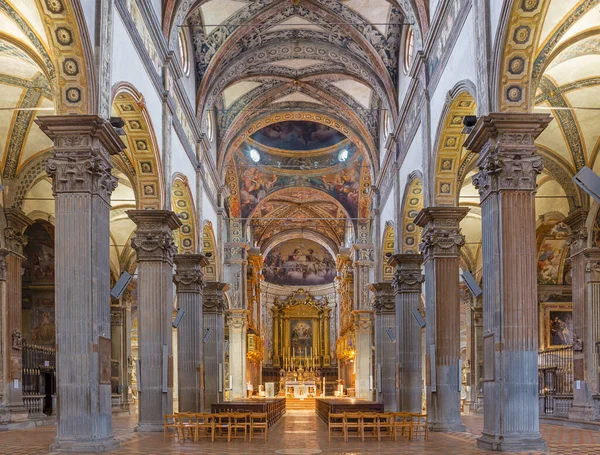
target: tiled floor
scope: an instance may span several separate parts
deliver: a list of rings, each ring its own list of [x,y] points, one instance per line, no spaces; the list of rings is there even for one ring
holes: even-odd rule
[[[339,436],[328,443],[327,426],[310,411],[290,411],[270,430],[268,442],[260,441],[247,442],[237,441],[228,443],[224,441],[195,443],[191,442],[163,441],[163,434],[145,434],[133,433],[132,429],[136,422],[135,417],[118,417],[114,419],[115,436],[121,441],[121,447],[113,454],[142,455],[175,454],[205,454],[234,455],[257,454],[297,455],[314,455],[419,454],[467,455],[489,453],[476,448],[475,440],[482,427],[482,418],[478,416],[464,416],[464,422],[469,430],[465,433],[444,434],[430,433],[429,441],[368,441],[362,442],[355,440],[346,443]],[[542,425],[542,433],[548,444],[548,455],[577,455],[600,454],[600,431],[581,430],[547,425]],[[0,455],[30,455],[47,454],[49,444],[53,441],[55,427],[42,427],[35,429],[0,433]]]

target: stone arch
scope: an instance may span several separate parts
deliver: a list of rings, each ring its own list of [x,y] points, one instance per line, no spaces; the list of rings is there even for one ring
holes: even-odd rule
[[[460,184],[465,175],[468,168],[475,155],[465,150],[463,144],[466,136],[463,132],[463,120],[465,115],[474,115],[476,111],[475,97],[463,87],[450,91],[442,117],[443,121],[438,126],[438,131],[435,148],[436,154],[433,183],[433,203],[437,206],[458,206],[458,200],[460,189]]]
[[[176,173],[173,178],[171,193],[171,199],[172,209],[176,214],[182,223],[180,229],[174,231],[175,242],[178,248],[178,253],[195,253],[197,250],[197,243],[196,216],[193,198],[189,186],[187,177],[180,173]]]
[[[35,3],[41,16],[51,49],[50,55],[54,69],[51,79],[55,94],[55,103],[57,115],[74,114],[85,114],[97,112],[97,101],[93,95],[95,91],[95,79],[92,47],[87,33],[85,17],[79,0],[56,0],[50,1],[36,0]]]
[[[203,268],[206,281],[217,281],[217,277],[218,251],[212,224],[211,221],[206,220],[204,223],[202,231],[202,254],[205,255],[208,260],[209,264]]]
[[[122,82],[115,85],[113,89],[113,101],[112,106],[114,114],[122,118],[125,123],[125,130],[127,134],[127,151],[120,156],[134,177],[138,198],[138,209],[162,209],[165,205],[165,193],[159,149],[149,113],[146,108],[143,95],[129,83]]]
[[[401,210],[402,216],[402,231],[400,237],[400,244],[397,249],[402,253],[419,253],[418,247],[421,229],[414,222],[417,215],[422,209],[424,204],[422,176],[417,170],[410,175],[405,188],[404,197]]]
[[[382,247],[382,274],[383,280],[388,282],[392,280],[394,275],[394,266],[388,265],[388,261],[395,251],[395,233],[394,226],[392,221],[386,221],[384,230],[383,234]]]

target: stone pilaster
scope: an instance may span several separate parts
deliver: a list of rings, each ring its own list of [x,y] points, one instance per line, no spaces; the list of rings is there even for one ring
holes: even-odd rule
[[[227,311],[227,321],[229,329],[229,364],[230,386],[230,399],[235,400],[246,397],[247,393],[246,384],[246,353],[247,311],[243,309],[231,309]]]
[[[421,270],[423,259],[421,254],[397,254],[390,258],[390,264],[396,266],[396,270],[392,284],[394,291],[396,309],[395,314],[395,323],[397,332],[396,353],[397,375],[397,412],[421,412],[422,406],[422,362],[421,358],[422,348],[422,331],[412,311],[420,311],[422,284],[424,280]]]
[[[387,282],[371,283],[370,288],[375,297],[373,305],[374,317],[374,329],[376,360],[376,378],[377,401],[384,403],[385,411],[396,412],[396,341],[398,334],[396,327],[395,302],[393,289],[391,283]]]
[[[372,390],[373,372],[372,364],[373,320],[373,314],[370,304],[369,282],[371,282],[374,264],[373,260],[374,250],[372,245],[354,244],[352,248],[353,268],[354,300],[353,305],[354,311],[352,312],[355,326],[356,349],[355,356],[355,388],[357,397],[370,400],[373,398]]]
[[[219,403],[223,402],[223,388],[224,380],[223,376],[224,366],[224,346],[225,342],[224,333],[224,328],[225,292],[229,289],[229,285],[221,282],[207,282],[203,294],[203,333],[210,329],[211,333],[208,339],[204,345],[204,411],[209,412],[211,403]]]
[[[457,207],[429,207],[422,210],[414,222],[423,228],[420,250],[424,259],[426,294],[426,366],[427,404],[431,431],[465,431],[460,417],[459,368],[460,344],[460,303],[459,280],[459,252],[464,240],[459,224],[469,209]]]
[[[480,194],[482,217],[484,352],[484,431],[477,444],[483,448],[501,451],[541,451],[546,447],[539,430],[537,362],[538,354],[538,328],[535,219],[535,200],[536,178],[543,168],[541,156],[537,153],[535,140],[551,120],[550,115],[494,113],[480,118],[465,144],[468,149],[480,154],[478,163],[479,171],[472,179]]]
[[[586,223],[588,212],[580,208],[568,216],[565,220],[573,232],[567,240],[572,268],[573,338],[575,342],[573,348],[574,377],[573,392],[573,405],[569,410],[569,418],[573,420],[594,420],[597,415],[592,395],[598,393],[597,366],[597,352],[595,343],[599,338],[594,338],[593,333],[600,325],[598,320],[594,318],[595,306],[590,297],[594,296],[594,287],[593,282],[597,281],[596,270],[600,249],[587,249],[588,239]]]
[[[481,411],[483,404],[483,383],[481,374],[483,369],[483,314],[482,301],[481,296],[475,299],[474,305],[470,307],[468,313],[469,323],[467,344],[470,353],[469,360],[470,365],[466,366],[470,374],[467,379],[467,384],[470,388],[467,395],[468,406],[470,411]]]
[[[111,389],[111,352],[109,254],[109,221],[110,197],[117,184],[117,178],[111,174],[110,154],[116,154],[124,149],[124,145],[108,121],[94,115],[74,116],[61,116],[37,117],[36,122],[44,133],[54,141],[53,156],[47,160],[46,171],[52,180],[55,200],[56,233],[55,242],[55,278],[58,414],[56,439],[50,450],[64,452],[101,452],[111,450],[119,446],[112,433]]]
[[[22,333],[22,277],[23,249],[28,241],[23,231],[33,222],[19,210],[8,208],[5,212],[7,226],[4,233],[7,249],[0,251],[0,258],[5,269],[4,282],[5,292],[0,292],[0,313],[4,318],[5,324],[1,324],[4,350],[2,348],[2,364],[6,366],[3,370],[0,405],[0,420],[13,422],[26,420],[29,412],[23,407],[22,386],[22,353],[21,349]]]
[[[185,314],[177,329],[178,363],[178,380],[179,412],[203,412],[203,380],[200,376],[203,371],[203,344],[204,332],[198,329],[203,326],[203,300],[204,276],[201,268],[209,264],[207,258],[201,254],[179,254],[174,257],[176,272],[173,278],[176,288],[179,309],[184,310]]]
[[[137,228],[131,244],[136,252],[138,269],[138,343],[140,370],[138,374],[139,403],[137,431],[163,431],[163,415],[172,413],[173,405],[172,390],[173,384],[172,328],[173,308],[173,258],[176,251],[172,231],[180,227],[182,223],[173,212],[164,210],[131,210],[126,213],[136,223]]]

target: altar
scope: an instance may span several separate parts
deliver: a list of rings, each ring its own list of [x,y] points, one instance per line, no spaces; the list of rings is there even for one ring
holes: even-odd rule
[[[285,383],[286,389],[286,396],[290,397],[299,398],[316,397],[316,381],[289,381]]]

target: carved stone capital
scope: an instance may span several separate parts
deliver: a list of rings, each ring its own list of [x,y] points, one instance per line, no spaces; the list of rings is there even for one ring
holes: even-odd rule
[[[46,162],[46,172],[53,180],[53,194],[68,193],[88,193],[99,196],[108,202],[117,184],[117,178],[111,174],[112,165],[110,159],[110,154],[117,154],[125,149],[125,146],[112,126],[108,121],[94,115],[82,115],[80,116],[39,116],[35,120],[45,134],[54,141],[53,156]]]
[[[351,253],[355,264],[359,265],[363,265],[371,267],[374,265],[374,249],[373,245],[367,244],[353,244],[351,248]]]
[[[225,283],[212,281],[206,283],[203,293],[203,309],[204,313],[220,313],[222,314],[225,309],[225,292],[229,289],[229,285]]]
[[[352,320],[356,331],[371,331],[373,326],[373,311],[369,310],[356,310],[352,312]]]
[[[460,247],[464,245],[464,237],[461,233],[460,222],[468,212],[470,208],[460,207],[429,207],[421,210],[414,222],[419,226],[423,228],[422,239],[419,249],[423,255],[425,260],[438,257],[458,257]]]
[[[239,264],[247,262],[247,252],[249,248],[248,244],[244,242],[230,242],[225,244],[224,249],[224,261],[229,264]]]
[[[173,240],[173,235],[172,231],[180,227],[182,223],[174,212],[163,210],[130,210],[125,213],[136,223],[137,228],[131,244],[136,252],[138,262],[147,261],[166,261],[172,264],[173,258],[177,250],[177,248]]]
[[[377,313],[395,313],[395,305],[394,290],[391,283],[388,282],[370,283],[369,288],[374,294],[373,310]]]
[[[571,235],[567,238],[566,242],[569,247],[569,252],[571,257],[583,251],[587,246],[588,234],[586,224],[588,213],[588,211],[581,209],[577,209],[564,219],[564,223],[568,225],[571,230]]]
[[[243,331],[245,330],[247,322],[247,311],[242,309],[231,309],[226,312],[227,316],[227,324],[230,330]]]
[[[479,191],[482,201],[493,193],[510,190],[517,191],[536,191],[536,178],[543,168],[543,161],[536,148],[535,140],[553,118],[547,114],[529,114],[493,113],[480,118],[464,144],[467,149],[480,154],[480,158],[478,162],[479,171],[473,178],[473,183]]]
[[[583,250],[582,255],[584,255],[586,263],[585,265],[586,277],[586,283],[596,283],[600,282],[600,248],[590,248]]]
[[[111,326],[123,326],[123,312],[120,308],[116,310],[112,310],[110,315],[111,319]]]
[[[173,277],[173,280],[176,286],[177,293],[202,293],[205,286],[204,277],[202,267],[208,265],[208,260],[203,254],[187,254],[178,254],[174,256],[174,262],[176,266],[176,271]]]
[[[391,257],[388,263],[396,266],[396,269],[392,283],[395,295],[402,293],[420,293],[422,289],[422,284],[424,281],[424,276],[421,271],[423,256],[420,254],[396,254]]]
[[[7,223],[7,226],[4,232],[6,241],[6,245],[8,249],[17,254],[22,255],[24,247],[27,245],[27,237],[24,233],[25,229],[34,222],[26,216],[22,211],[14,208],[8,208],[4,210]]]

